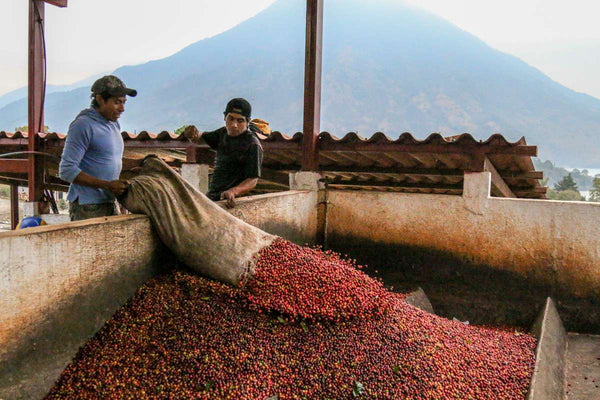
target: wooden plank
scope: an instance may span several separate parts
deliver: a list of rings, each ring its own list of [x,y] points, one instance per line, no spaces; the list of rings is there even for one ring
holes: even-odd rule
[[[29,160],[25,159],[0,159],[0,173],[27,173],[29,169]]]
[[[501,195],[501,197],[515,198],[516,196],[509,187],[497,171],[489,159],[486,156],[484,159],[484,171],[487,171],[491,173],[492,190]]]
[[[302,142],[302,170],[309,171],[316,171],[318,167],[318,153],[317,144],[320,131],[321,87],[322,57],[323,8],[323,0],[307,0],[306,29],[305,66],[304,105],[303,139]]]

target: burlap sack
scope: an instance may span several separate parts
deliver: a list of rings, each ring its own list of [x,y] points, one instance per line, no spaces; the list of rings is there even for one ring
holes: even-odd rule
[[[217,280],[235,285],[249,277],[254,271],[253,256],[263,248],[271,244],[275,237],[234,217],[192,187],[171,168],[156,156],[149,156],[143,162],[140,175],[128,180],[130,184],[129,189],[121,201],[127,209],[134,213],[141,213],[148,216],[163,243],[182,261],[193,270]]]

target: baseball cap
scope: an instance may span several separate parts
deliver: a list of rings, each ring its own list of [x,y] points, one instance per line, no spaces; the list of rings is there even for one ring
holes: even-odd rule
[[[229,101],[224,112],[225,116],[229,113],[235,113],[240,114],[244,116],[249,119],[251,115],[251,107],[250,103],[246,100],[242,98],[234,98]]]
[[[118,97],[126,95],[133,97],[137,96],[137,91],[131,88],[127,88],[121,80],[117,77],[113,75],[106,75],[96,80],[92,86],[91,91],[94,94],[98,94],[107,93],[113,96]]]

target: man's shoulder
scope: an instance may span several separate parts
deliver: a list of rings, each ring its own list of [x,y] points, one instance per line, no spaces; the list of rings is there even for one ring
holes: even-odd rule
[[[258,137],[255,133],[249,130],[248,129],[249,137],[250,137],[249,140],[253,146],[254,144],[262,149],[262,145],[259,138]]]
[[[215,135],[219,135],[227,134],[226,127],[222,127],[212,131],[207,131],[202,134],[205,135],[211,135],[211,136]]]
[[[84,131],[90,128],[94,121],[88,115],[84,113],[84,110],[78,114],[69,126],[69,133],[79,132]]]

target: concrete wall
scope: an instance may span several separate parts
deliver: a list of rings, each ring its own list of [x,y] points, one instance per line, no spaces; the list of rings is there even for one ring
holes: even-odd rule
[[[317,199],[318,195],[316,191],[287,191],[277,193],[246,197],[236,199],[236,207],[230,210],[230,213],[246,222],[272,234],[278,235],[298,244],[315,244],[317,236],[318,217],[317,212]],[[219,202],[220,206],[225,207],[224,202]]]
[[[345,240],[417,247],[448,253],[474,264],[482,264],[508,271],[567,290],[574,296],[598,296],[600,289],[600,204],[558,201],[490,198],[488,193],[479,191],[479,195],[465,190],[465,197],[454,196],[355,191],[330,191],[327,218],[327,241],[335,247]]]
[[[50,387],[80,346],[91,337],[118,308],[123,305],[146,280],[155,275],[163,262],[161,258],[165,252],[151,229],[149,220],[143,216],[119,216],[108,218],[100,218],[61,225],[57,225],[0,233],[0,398],[39,398]]]

